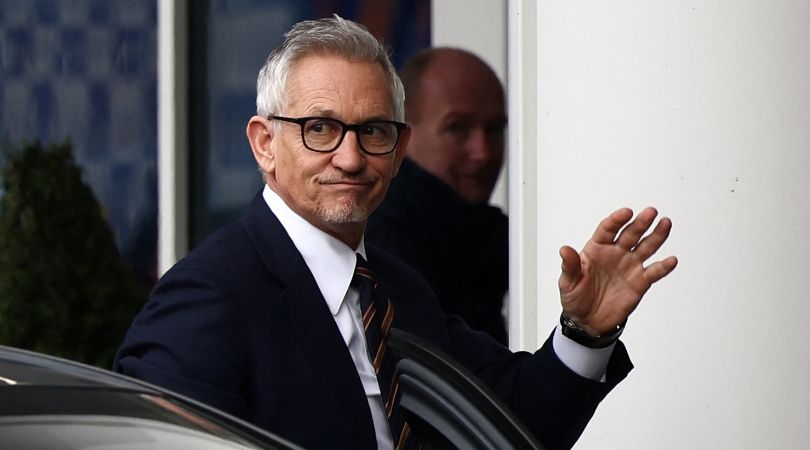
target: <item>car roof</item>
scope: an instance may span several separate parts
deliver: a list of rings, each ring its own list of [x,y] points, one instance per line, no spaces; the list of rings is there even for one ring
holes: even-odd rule
[[[84,364],[30,351],[0,345],[0,385],[18,384],[25,385],[52,386],[111,387],[132,390],[141,390],[147,392],[158,392],[155,388],[145,383],[102,369]]]
[[[15,425],[16,421],[23,420],[22,426],[30,425],[30,417],[48,418],[49,423],[56,423],[55,417],[70,417],[69,421],[74,424],[79,416],[91,421],[95,417],[103,417],[105,421],[126,417],[126,421],[130,422],[162,415],[165,423],[187,422],[193,424],[193,428],[204,429],[218,435],[233,432],[262,448],[303,450],[298,446],[243,420],[184,396],[154,385],[110,371],[80,363],[31,351],[0,345],[0,395],[5,401],[0,403],[0,419],[4,425]]]

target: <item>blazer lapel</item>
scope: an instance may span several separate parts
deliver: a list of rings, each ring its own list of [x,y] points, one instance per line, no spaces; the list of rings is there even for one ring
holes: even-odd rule
[[[323,412],[341,423],[341,428],[347,432],[347,439],[359,448],[366,448],[365,441],[372,439],[372,446],[376,446],[373,425],[365,393],[356,368],[330,311],[309,269],[283,227],[259,194],[254,199],[246,219],[247,229],[270,275],[279,279],[287,287],[279,299],[304,352],[314,368],[320,375],[332,400],[328,405],[332,410]],[[364,414],[368,420],[356,420]]]

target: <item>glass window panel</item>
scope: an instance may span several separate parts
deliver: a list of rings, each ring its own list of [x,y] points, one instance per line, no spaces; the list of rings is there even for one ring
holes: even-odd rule
[[[46,145],[70,139],[77,162],[82,166],[85,179],[101,202],[122,252],[136,269],[144,283],[151,284],[155,277],[157,231],[156,138],[156,23],[157,5],[155,0],[0,0],[0,139],[7,139],[14,144],[37,140]]]

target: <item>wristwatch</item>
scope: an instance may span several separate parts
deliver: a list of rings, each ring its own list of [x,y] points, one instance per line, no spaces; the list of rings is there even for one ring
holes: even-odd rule
[[[615,331],[606,334],[595,336],[589,334],[569,318],[563,312],[560,318],[561,330],[563,335],[580,344],[586,347],[595,349],[607,347],[617,341],[624,330],[626,321],[616,327]]]

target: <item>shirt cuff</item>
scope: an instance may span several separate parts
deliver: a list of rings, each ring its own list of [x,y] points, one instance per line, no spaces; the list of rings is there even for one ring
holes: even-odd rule
[[[581,376],[593,380],[603,382],[606,380],[606,369],[616,344],[615,342],[607,347],[596,349],[586,347],[570,339],[562,334],[561,325],[558,324],[555,329],[553,340],[553,348],[558,358],[571,370]]]

